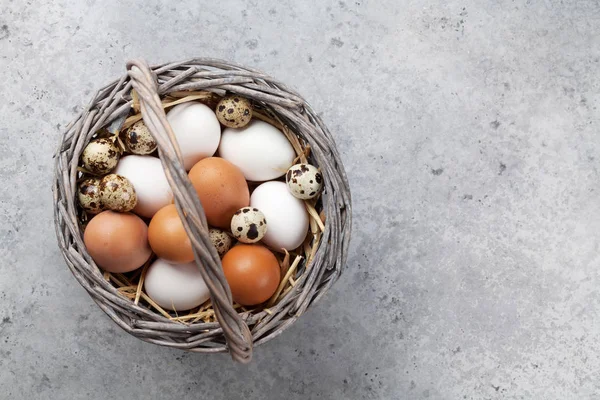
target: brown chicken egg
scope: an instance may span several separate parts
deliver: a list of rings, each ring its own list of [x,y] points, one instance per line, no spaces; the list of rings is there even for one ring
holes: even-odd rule
[[[174,204],[170,204],[160,209],[153,217],[148,228],[148,238],[151,248],[157,256],[172,263],[188,263],[194,261],[194,255],[191,243]]]
[[[226,253],[222,260],[223,270],[231,290],[234,301],[242,305],[249,306],[260,304],[268,300],[276,291],[280,281],[280,269],[278,261],[272,252],[262,245],[254,244],[239,244]]]
[[[148,241],[148,228],[142,219],[132,213],[120,213],[112,211],[103,211],[92,218],[85,229],[84,236],[84,243],[90,255],[99,267],[108,272],[121,273],[132,271],[143,265],[151,255],[151,251]]]
[[[200,161],[193,166],[189,173],[189,177],[198,194],[206,215],[208,223],[213,226],[225,229],[229,229],[233,214],[239,209],[249,205],[249,191],[248,186],[243,174],[235,165],[224,159],[216,157],[209,157]]]

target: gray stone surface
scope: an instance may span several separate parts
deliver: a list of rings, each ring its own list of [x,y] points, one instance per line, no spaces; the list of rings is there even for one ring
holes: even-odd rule
[[[599,177],[600,145],[600,4],[596,1],[345,1],[220,2],[204,1],[34,1],[0,0],[0,68],[2,80],[0,111],[0,398],[42,399],[169,398],[254,399],[592,399],[600,397],[600,181]],[[103,314],[71,276],[56,247],[51,211],[51,156],[63,128],[101,85],[124,72],[124,61],[136,55],[158,63],[193,56],[213,56],[255,66],[294,86],[320,111],[336,137],[352,183],[355,215],[354,238],[347,271],[332,292],[285,334],[258,350],[251,366],[233,365],[226,355],[201,356],[149,345],[125,334]]]

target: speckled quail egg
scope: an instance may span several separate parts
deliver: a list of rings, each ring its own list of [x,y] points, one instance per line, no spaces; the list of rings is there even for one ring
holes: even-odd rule
[[[289,168],[286,174],[286,183],[291,193],[297,198],[305,200],[313,198],[322,190],[323,180],[322,175],[316,167],[309,164],[296,164]]]
[[[81,207],[87,212],[92,214],[96,214],[103,210],[103,206],[101,202],[100,195],[100,179],[94,177],[83,180],[79,185],[78,190],[78,200]]]
[[[120,157],[120,151],[113,141],[107,138],[99,138],[91,141],[84,149],[82,155],[82,161],[85,169],[91,173],[98,175],[102,175],[111,172],[116,166]]]
[[[213,228],[209,228],[209,236],[214,246],[218,252],[221,257],[225,255],[231,248],[233,244],[233,240],[224,230]]]
[[[265,216],[259,209],[250,207],[245,207],[238,210],[233,216],[231,222],[231,230],[234,237],[241,242],[246,243],[255,243],[261,240],[267,231],[267,222]]]
[[[140,120],[126,130],[123,135],[123,142],[128,151],[134,154],[141,155],[145,155],[150,154],[156,150],[157,144],[155,140],[142,119]]]
[[[240,128],[246,126],[250,121],[252,117],[252,109],[250,101],[248,99],[235,95],[225,97],[218,102],[216,109],[216,114],[220,123],[229,128]]]
[[[100,198],[103,205],[106,209],[119,212],[127,212],[132,210],[136,206],[137,198],[134,188],[130,181],[125,177],[115,174],[108,174],[100,180]]]

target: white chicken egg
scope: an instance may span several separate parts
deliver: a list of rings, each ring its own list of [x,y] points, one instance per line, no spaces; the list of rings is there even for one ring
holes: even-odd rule
[[[277,128],[261,120],[254,120],[241,129],[227,128],[223,131],[219,148],[220,156],[237,166],[242,172],[247,180],[254,181],[265,181],[275,179],[285,174],[293,162],[296,155],[292,146],[286,136]]]
[[[175,106],[167,113],[167,119],[175,135],[182,153],[185,169],[189,171],[195,163],[203,159],[214,155],[219,145],[221,134],[221,126],[213,110],[201,103],[197,102],[187,102]]]
[[[137,203],[132,212],[144,217],[151,218],[158,210],[171,203],[173,198],[173,194],[168,182],[161,163],[159,159],[151,156],[133,155],[129,155],[124,157],[120,160],[114,173],[125,177],[133,185],[137,198]]]
[[[162,259],[157,259],[148,269],[145,278],[144,285],[147,295],[160,306],[165,309],[175,311],[182,311],[191,309],[200,305],[210,298],[210,294],[208,288],[200,273],[199,269],[195,263],[180,264],[172,264]]]
[[[250,203],[250,207],[255,207],[262,211],[268,224],[268,228],[265,235],[262,240],[266,244],[276,249],[282,249],[291,250],[295,249],[302,244],[307,235],[309,224],[309,217],[303,201],[298,199],[291,194],[285,183],[277,181],[270,181],[262,184],[255,189],[251,196]]]

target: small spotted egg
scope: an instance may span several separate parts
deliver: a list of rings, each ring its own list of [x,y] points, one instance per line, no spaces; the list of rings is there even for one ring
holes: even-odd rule
[[[145,124],[143,120],[140,120],[127,129],[123,138],[123,142],[128,151],[134,154],[141,155],[145,155],[150,154],[156,150],[157,144],[152,135]]]
[[[286,183],[291,193],[297,198],[305,200],[313,198],[322,190],[323,180],[322,174],[316,167],[309,164],[297,164],[290,167],[286,174]]]
[[[221,257],[225,255],[231,248],[233,244],[233,240],[224,230],[213,228],[209,228],[209,236],[214,246],[218,252]]]
[[[120,150],[113,142],[113,141],[107,138],[99,138],[91,141],[84,149],[82,155],[82,161],[85,169],[91,173],[98,175],[102,175],[111,172],[116,166],[120,157]]]
[[[106,209],[119,212],[127,212],[132,210],[136,206],[137,200],[137,196],[133,186],[127,178],[116,174],[109,174],[102,178],[100,182],[100,198],[103,205]]]
[[[80,206],[87,212],[92,214],[96,214],[103,210],[103,206],[101,202],[100,195],[100,179],[95,177],[83,180],[79,185],[78,190],[78,198]]]
[[[232,128],[241,128],[247,125],[250,121],[252,117],[252,109],[250,101],[248,99],[235,95],[231,96],[228,96],[221,99],[216,108],[216,114],[218,119],[224,126]]]
[[[249,207],[245,207],[235,212],[231,221],[231,229],[232,233],[237,240],[244,243],[255,243],[261,240],[267,231],[267,223],[264,214],[256,208]]]

